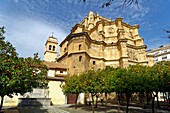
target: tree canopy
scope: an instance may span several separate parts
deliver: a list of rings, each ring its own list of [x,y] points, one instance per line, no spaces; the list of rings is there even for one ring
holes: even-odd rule
[[[73,93],[84,93],[90,93],[92,97],[92,103],[93,101],[93,97],[103,93],[108,94],[114,92],[118,94],[124,94],[126,97],[127,104],[127,108],[126,112],[128,113],[128,108],[131,95],[135,93],[138,94],[142,94],[143,96],[146,94],[152,94],[152,102],[154,103],[154,98],[159,96],[154,94],[154,92],[169,92],[170,86],[170,61],[162,61],[155,64],[155,65],[151,67],[142,65],[130,65],[130,66],[126,68],[122,68],[118,67],[119,68],[106,67],[105,69],[101,70],[93,71],[95,70],[90,70],[87,72],[77,75],[69,76],[69,79],[66,79],[65,87],[63,87],[63,90],[68,93],[66,94]],[[155,105],[153,104],[152,104],[153,107]]]
[[[38,56],[38,54],[34,54],[34,57],[22,58],[18,57],[18,55],[15,48],[14,48],[10,42],[6,41],[4,36],[5,30],[4,32],[4,27],[0,27],[0,89],[1,103],[0,110],[1,110],[3,103],[3,97],[6,95],[12,97],[13,94],[18,94],[16,93],[24,94],[24,93],[32,91],[33,88],[42,88],[47,87],[47,84],[48,82],[46,77],[47,73],[47,68],[43,63]]]

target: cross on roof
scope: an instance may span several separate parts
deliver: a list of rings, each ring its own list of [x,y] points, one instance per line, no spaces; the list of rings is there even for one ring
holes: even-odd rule
[[[53,31],[52,33],[52,37],[53,37],[54,33]]]

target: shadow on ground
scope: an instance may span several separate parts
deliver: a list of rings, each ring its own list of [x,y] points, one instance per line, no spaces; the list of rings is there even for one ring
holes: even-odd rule
[[[40,102],[38,102],[36,98],[32,98],[32,100],[27,102],[28,101],[24,101],[24,100],[19,103],[18,105],[18,109],[19,113],[48,113],[48,110],[44,107],[43,106]]]
[[[33,103],[24,102],[26,101],[21,101],[18,105],[18,107],[3,107],[3,113],[49,113],[47,108],[42,106],[42,104],[35,99],[31,102]]]
[[[77,105],[77,109],[75,109],[75,105],[71,105],[68,107],[62,108],[62,109],[67,111],[71,113],[87,113],[92,112],[92,106],[84,105]],[[143,107],[133,106],[129,106],[129,113],[150,113],[152,112],[150,108],[148,107],[145,108],[147,109],[143,109]],[[107,109],[107,113],[118,113],[118,106],[113,104],[109,104],[108,102]],[[99,103],[98,108],[94,108],[95,113],[105,113],[105,106],[103,106],[100,104]],[[166,111],[168,110],[155,109],[155,113],[170,113],[169,109],[168,111]],[[120,113],[126,113],[126,106],[120,106]]]

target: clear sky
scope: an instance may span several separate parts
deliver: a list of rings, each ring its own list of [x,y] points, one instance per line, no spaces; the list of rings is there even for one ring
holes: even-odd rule
[[[5,26],[6,30],[6,34],[5,35],[7,40],[11,42],[16,49],[19,54],[19,56],[24,57],[33,56],[34,53],[38,52],[41,58],[43,58],[45,43],[48,37],[54,32],[54,37],[58,38],[59,43],[68,35],[72,27],[77,23],[81,22],[86,15],[91,11],[105,17],[114,20],[118,17],[124,17],[123,21],[132,25],[136,24],[140,24],[139,32],[141,37],[144,38],[144,43],[147,45],[148,49],[152,49],[162,45],[170,43],[170,39],[168,39],[167,34],[162,29],[170,29],[170,0],[139,0],[139,8],[134,4],[128,7],[123,8],[117,8],[122,0],[115,0],[109,7],[105,8],[101,8],[102,4],[104,0],[86,0],[87,2],[83,4],[82,0],[0,0],[0,26]]]

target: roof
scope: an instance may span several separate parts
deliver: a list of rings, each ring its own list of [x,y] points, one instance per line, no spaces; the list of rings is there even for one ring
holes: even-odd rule
[[[168,45],[162,45],[154,49],[147,50],[147,53],[153,53],[161,50],[165,50],[170,49],[170,44],[166,44]]]
[[[64,77],[50,77],[48,75],[47,79],[49,80],[58,81],[64,81]]]
[[[54,69],[58,68],[59,69],[67,69],[67,66],[63,64],[54,62],[50,62],[44,61],[44,64],[49,68],[53,68]]]
[[[76,36],[85,35],[83,34],[89,35],[90,30],[94,30],[92,29],[88,30],[90,29],[86,28],[86,26],[82,23],[84,23],[86,19],[91,18],[88,16],[86,16],[81,22],[76,24],[72,29],[69,35],[67,35],[65,39],[61,42],[59,46],[61,47],[65,42],[70,40],[71,38]],[[137,27],[137,30],[140,26],[139,25],[135,25],[133,26],[124,22],[122,22],[123,18],[117,18],[115,19],[117,20],[113,21],[110,19],[106,18],[102,16],[97,15],[99,14],[94,15],[95,14],[91,11],[90,10],[89,14],[91,13],[96,18],[97,18],[98,16],[99,20],[96,19],[96,20],[97,22],[92,24],[94,24],[94,27],[97,26],[98,21],[99,22],[109,23],[113,23],[118,24],[118,21],[121,21],[122,25],[132,29],[136,29]],[[82,31],[78,32],[79,33],[74,33],[73,30],[77,28],[78,27],[82,28]]]

